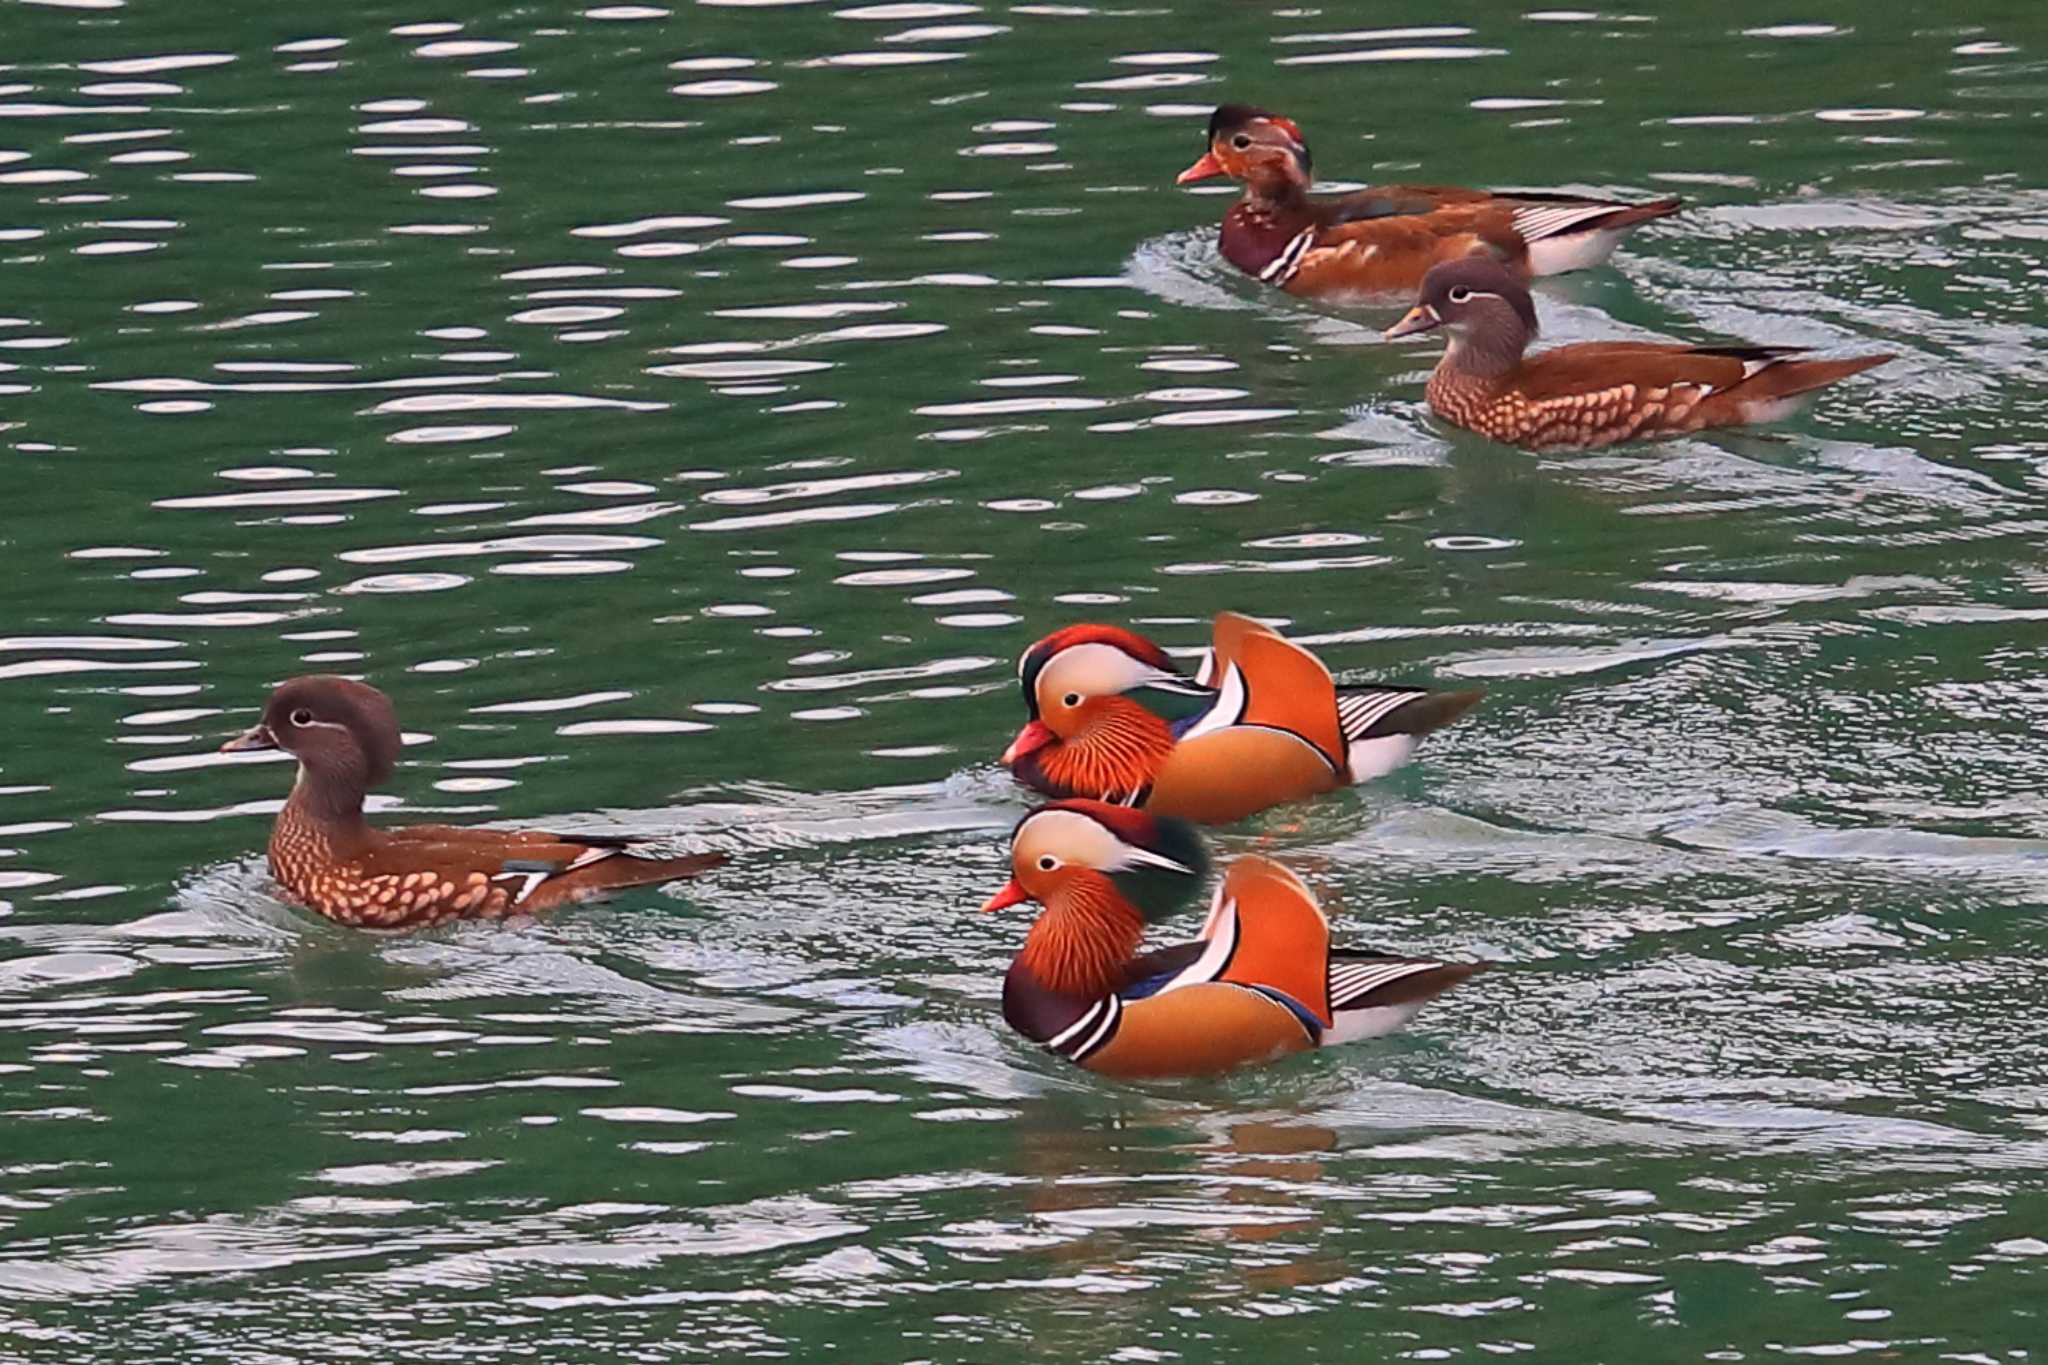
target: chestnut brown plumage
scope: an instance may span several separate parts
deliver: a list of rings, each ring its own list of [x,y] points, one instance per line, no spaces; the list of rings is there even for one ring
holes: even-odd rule
[[[1310,195],[1312,159],[1301,129],[1292,119],[1255,106],[1227,103],[1211,115],[1204,155],[1176,179],[1182,184],[1222,175],[1244,183],[1244,195],[1228,212],[1221,227],[1220,250],[1239,269],[1290,293],[1324,299],[1412,292],[1433,264],[1482,251],[1526,278],[1582,269],[1604,263],[1626,231],[1680,211],[1677,197],[1630,203],[1561,194],[1487,191],[1440,185],[1381,185],[1338,197]]]
[[[625,887],[661,883],[695,875],[726,860],[716,852],[663,857],[630,851],[631,841],[618,838],[434,825],[378,830],[363,818],[364,797],[394,773],[402,742],[392,703],[380,690],[336,675],[293,678],[274,691],[258,724],[220,747],[227,752],[282,749],[299,760],[299,777],[273,828],[268,851],[272,872],[291,898],[336,922],[371,929],[413,929],[456,917],[492,918],[542,911]]]
[[[1306,885],[1282,865],[1254,854],[1228,868],[1199,939],[1141,954],[1144,928],[1171,918],[1197,893],[1210,867],[1199,836],[1188,823],[1094,800],[1062,800],[1037,808],[1012,834],[1010,878],[982,907],[993,911],[1032,901],[1043,907],[1004,980],[1003,1013],[1012,1028],[1059,1056],[1106,1075],[1159,1077],[1209,1074],[1307,1049],[1385,1035],[1405,1025],[1427,1002],[1485,969],[1486,962],[1449,962],[1333,947],[1325,914]]]
[[[1635,342],[1578,343],[1527,355],[1539,325],[1529,289],[1497,262],[1479,256],[1432,267],[1414,307],[1385,334],[1393,339],[1442,328],[1450,340],[1426,387],[1428,405],[1443,419],[1496,440],[1537,450],[1578,450],[1721,427],[1777,420],[1814,391],[1895,358],[1890,353],[1816,359],[1797,347],[1697,346]]]
[[[1020,781],[1054,797],[1085,796],[1212,823],[1228,823],[1261,810],[1383,775],[1405,763],[1423,737],[1459,718],[1482,698],[1478,689],[1441,692],[1407,686],[1338,685],[1320,659],[1253,618],[1225,611],[1214,619],[1209,657],[1198,678],[1185,678],[1159,645],[1116,625],[1082,624],[1065,627],[1031,645],[1019,660],[1018,675],[1029,719],[1000,759]]]

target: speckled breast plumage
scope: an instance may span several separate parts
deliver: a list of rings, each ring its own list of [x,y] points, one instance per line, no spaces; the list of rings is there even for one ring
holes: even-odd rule
[[[1583,393],[1533,400],[1508,385],[1498,385],[1440,366],[1430,379],[1425,393],[1430,406],[1442,418],[1495,440],[1538,450],[1581,450],[1598,448],[1640,437],[1666,435],[1699,429],[1703,425],[1698,410],[1706,389],[1684,385],[1645,388],[1630,382]]]
[[[269,861],[274,876],[292,897],[328,919],[358,928],[416,928],[457,917],[495,917],[504,913],[512,898],[506,888],[494,885],[484,871],[442,873],[428,870],[373,875],[340,854],[325,831],[289,804],[276,822],[269,845]]]

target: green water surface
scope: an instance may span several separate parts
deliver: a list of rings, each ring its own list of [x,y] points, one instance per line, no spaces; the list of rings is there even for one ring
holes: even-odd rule
[[[0,11],[0,1328],[7,1361],[1259,1360],[2024,1362],[2048,1355],[2048,1051],[2040,1040],[2048,734],[2048,309],[2048,11],[2037,1],[1659,4],[1638,12],[1401,4],[359,4],[47,0]],[[1192,649],[1220,607],[1280,620],[1348,678],[1487,685],[1490,700],[1392,779],[1220,833],[1224,857],[1262,843],[1317,886],[1345,940],[1503,962],[1398,1036],[1215,1082],[1122,1087],[1064,1066],[1006,1032],[995,999],[1027,917],[973,913],[1005,875],[1004,834],[1028,804],[993,761],[1022,718],[1010,661],[1056,625],[1105,618]],[[1328,310],[1262,291],[1214,253],[1227,195],[1173,187],[1219,100],[1264,102],[1301,122],[1330,184],[1396,179],[1688,197],[1605,269],[1543,284],[1549,336],[1727,338],[1899,353],[1783,427],[1570,457],[1524,456],[1440,427],[1420,404],[1434,343],[1378,340],[1397,310]],[[214,755],[278,679],[309,670],[361,674],[393,694],[414,743],[381,805],[409,817],[671,833],[734,855],[716,875],[549,919],[380,939],[337,929],[278,901],[259,854],[290,768]]]

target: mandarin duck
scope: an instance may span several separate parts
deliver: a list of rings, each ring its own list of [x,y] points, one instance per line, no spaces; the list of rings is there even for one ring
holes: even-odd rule
[[[1700,346],[1637,342],[1576,343],[1524,355],[1539,326],[1529,289],[1495,261],[1473,258],[1434,267],[1424,280],[1420,301],[1385,334],[1394,339],[1442,327],[1449,342],[1426,387],[1428,405],[1443,419],[1492,439],[1540,451],[1593,449],[1628,440],[1672,436],[1707,428],[1773,421],[1788,415],[1816,390],[1896,358],[1886,353],[1817,360],[1796,347]]]
[[[1196,678],[1183,675],[1158,645],[1130,631],[1109,625],[1074,625],[1048,635],[1023,652],[1018,672],[1030,718],[1000,759],[1021,782],[1051,797],[1089,797],[1208,823],[1229,823],[1269,807],[1385,775],[1406,761],[1422,737],[1460,717],[1483,697],[1482,690],[1444,691],[1377,685],[1339,687],[1322,661],[1252,618],[1225,611],[1214,620],[1211,648]]]
[[[1209,868],[1201,841],[1189,823],[1092,800],[1064,800],[1038,808],[1021,820],[1012,837],[1011,879],[982,906],[990,912],[1031,900],[1043,907],[1005,977],[1002,1006],[1007,1024],[1048,1051],[1097,1072],[1124,1078],[1208,1075],[1287,1054],[1389,1034],[1405,1025],[1426,1002],[1484,969],[1485,963],[1451,963],[1331,947],[1326,917],[1310,890],[1281,864],[1262,856],[1241,857],[1224,874],[1198,940],[1139,955],[1144,928],[1182,908],[1199,888]]]
[[[550,909],[622,888],[683,879],[725,862],[720,852],[658,857],[629,851],[633,843],[619,838],[435,825],[376,830],[363,819],[365,793],[392,777],[402,742],[391,701],[376,688],[340,676],[297,677],[274,689],[259,723],[220,746],[225,753],[283,749],[299,761],[298,778],[273,828],[267,851],[271,872],[293,900],[340,924],[373,929],[415,929],[453,918],[498,918]]]
[[[1245,193],[1222,220],[1221,253],[1242,271],[1295,295],[1325,299],[1412,292],[1432,265],[1480,251],[1525,277],[1564,273],[1604,264],[1625,232],[1676,212],[1683,206],[1678,197],[1628,203],[1557,194],[1493,192],[1453,187],[1396,185],[1372,187],[1339,197],[1311,197],[1310,151],[1294,121],[1259,108],[1234,104],[1218,107],[1210,118],[1206,153],[1176,178],[1180,185],[1223,175],[1242,182]]]

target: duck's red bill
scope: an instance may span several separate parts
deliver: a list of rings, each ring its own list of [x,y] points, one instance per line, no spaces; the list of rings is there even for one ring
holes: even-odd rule
[[[1225,174],[1224,170],[1212,152],[1208,152],[1176,177],[1176,184],[1185,184],[1207,179]]]
[[[1023,903],[1031,899],[1014,878],[1005,883],[1001,889],[984,902],[981,908],[984,912],[993,912]]]
[[[1026,724],[1001,755],[1000,762],[1006,766],[1012,766],[1021,759],[1054,742],[1056,735],[1041,721],[1034,720]]]

